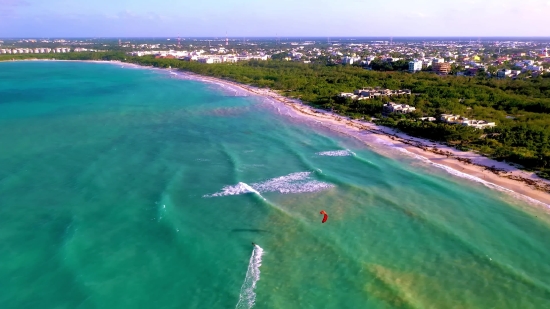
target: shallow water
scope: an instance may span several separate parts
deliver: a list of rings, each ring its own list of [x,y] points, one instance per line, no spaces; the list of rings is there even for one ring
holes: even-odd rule
[[[54,62],[0,63],[0,277],[0,308],[235,308],[243,290],[255,297],[255,308],[550,308],[550,257],[548,213],[504,193],[454,175],[381,145],[367,145],[309,122],[290,117],[264,99],[238,96],[217,86],[175,78],[165,72],[105,64]],[[264,249],[259,261],[254,260],[252,241]],[[321,209],[330,214],[327,223],[321,224]]]

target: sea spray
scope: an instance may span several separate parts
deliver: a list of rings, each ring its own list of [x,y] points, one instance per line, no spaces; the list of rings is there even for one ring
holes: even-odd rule
[[[249,193],[255,193],[262,197],[261,193],[270,192],[278,192],[284,194],[291,194],[316,192],[332,188],[334,187],[334,185],[316,180],[311,178],[312,172],[296,172],[283,176],[269,179],[265,181],[251,184],[251,185],[241,182],[235,185],[224,186],[221,191],[216,193],[205,195],[202,197],[218,197],[232,195],[237,195]]]
[[[253,307],[255,303],[256,295],[254,291],[256,287],[256,283],[260,280],[260,268],[262,260],[263,250],[260,246],[256,245],[255,244],[250,259],[245,279],[242,286],[240,291],[239,300],[236,306],[237,309],[248,309]]]
[[[220,196],[237,195],[248,193],[252,193],[256,194],[261,197],[265,200],[261,194],[259,192],[249,185],[243,182],[239,182],[237,185],[231,186],[227,186],[223,187],[221,192],[216,193],[209,195],[205,195],[202,197],[216,197]]]
[[[355,153],[347,149],[345,150],[341,150],[325,151],[316,153],[317,155],[322,156],[355,156]]]

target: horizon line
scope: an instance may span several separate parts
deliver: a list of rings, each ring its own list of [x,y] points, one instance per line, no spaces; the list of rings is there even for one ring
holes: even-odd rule
[[[0,39],[66,39],[70,38],[77,39],[108,39],[131,38],[153,39],[158,38],[218,38],[239,39],[270,38],[276,39],[287,38],[299,39],[302,38],[320,38],[324,39],[329,38],[333,39],[342,38],[351,38],[355,39],[360,38],[384,38],[393,39],[420,38],[476,38],[480,39],[487,38],[545,38],[550,39],[550,36],[501,36],[497,35],[493,36],[478,36],[474,35],[454,36],[389,36],[391,35],[383,36],[382,35],[376,36],[311,36],[304,35],[302,36],[51,36],[47,37],[43,36],[9,37],[0,37]]]

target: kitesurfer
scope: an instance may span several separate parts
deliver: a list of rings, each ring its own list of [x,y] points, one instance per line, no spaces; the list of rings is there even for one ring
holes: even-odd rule
[[[256,245],[253,241],[252,244],[253,246],[257,246]]]

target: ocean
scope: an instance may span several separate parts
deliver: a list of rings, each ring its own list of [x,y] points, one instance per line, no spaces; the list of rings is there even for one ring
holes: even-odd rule
[[[109,64],[70,62],[0,62],[0,308],[460,308],[550,308],[550,218],[547,208],[449,172],[379,142],[365,143],[294,115],[282,105],[215,84],[179,78],[165,71]],[[322,223],[321,209],[329,215],[326,223]]]

